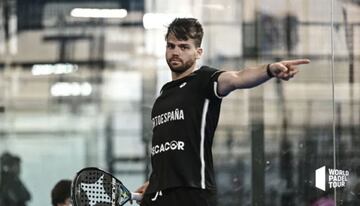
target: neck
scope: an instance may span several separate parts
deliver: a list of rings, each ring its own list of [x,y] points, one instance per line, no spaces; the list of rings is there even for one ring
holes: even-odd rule
[[[198,69],[196,66],[196,64],[194,64],[194,65],[182,73],[180,73],[172,72],[172,79],[173,81],[179,79],[180,79],[187,76]]]

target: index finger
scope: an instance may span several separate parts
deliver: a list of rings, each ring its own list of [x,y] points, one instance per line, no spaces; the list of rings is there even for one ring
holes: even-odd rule
[[[297,59],[293,60],[290,60],[282,61],[283,64],[288,65],[294,65],[309,64],[310,62],[310,60],[308,59]]]

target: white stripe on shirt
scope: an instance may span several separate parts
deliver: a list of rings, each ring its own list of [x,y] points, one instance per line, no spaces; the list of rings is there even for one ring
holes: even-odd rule
[[[205,137],[206,119],[209,103],[209,99],[205,99],[205,100],[203,108],[202,118],[201,125],[201,135],[200,150],[201,168],[201,188],[204,189],[205,189],[205,166],[204,151]]]
[[[217,98],[222,99],[223,97],[219,95],[217,91],[217,86],[218,84],[215,80],[214,84],[214,88],[213,86],[214,90],[214,93]]]

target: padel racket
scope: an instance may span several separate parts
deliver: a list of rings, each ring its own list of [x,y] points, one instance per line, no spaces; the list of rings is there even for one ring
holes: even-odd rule
[[[72,198],[74,206],[122,206],[127,202],[131,200],[135,200],[139,201],[142,199],[142,195],[138,193],[132,193],[123,185],[121,181],[109,173],[102,170],[98,168],[93,167],[89,167],[81,170],[77,173],[72,183]]]

